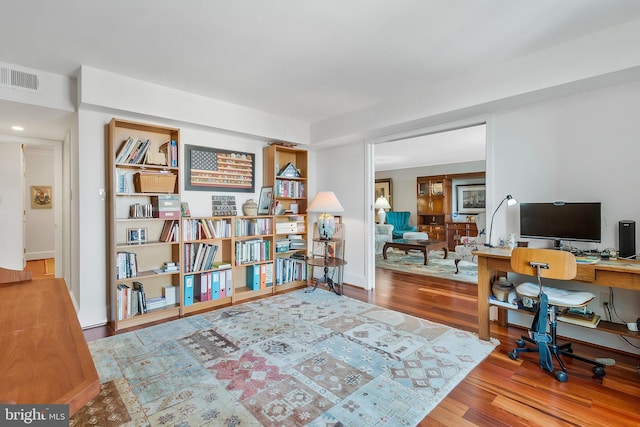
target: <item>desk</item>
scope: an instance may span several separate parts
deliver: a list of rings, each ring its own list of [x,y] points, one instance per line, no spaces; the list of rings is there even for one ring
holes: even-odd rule
[[[488,340],[490,336],[490,313],[491,279],[501,272],[512,272],[510,261],[511,257],[511,250],[500,248],[483,248],[472,253],[478,257],[478,334],[480,339]],[[623,260],[615,261],[601,261],[595,264],[577,264],[577,270],[576,281],[597,285],[640,291],[640,262]],[[505,309],[499,307],[500,318],[506,319]],[[640,332],[624,333],[634,337],[640,337]],[[626,331],[626,327],[620,329],[620,332]]]
[[[69,404],[69,416],[73,414],[99,393],[100,388],[98,375],[81,328],[64,279],[42,279],[0,285],[0,401],[8,401],[20,404]]]

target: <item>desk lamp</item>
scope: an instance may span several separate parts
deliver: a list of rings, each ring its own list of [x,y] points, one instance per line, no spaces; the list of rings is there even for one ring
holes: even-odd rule
[[[485,243],[485,246],[489,247],[493,247],[491,237],[492,235],[493,223],[495,215],[504,202],[507,201],[507,206],[511,206],[517,204],[517,200],[512,197],[512,196],[508,194],[508,195],[504,198],[502,200],[494,211],[492,217],[489,230],[489,239],[487,243]]]
[[[321,213],[318,219],[318,229],[320,238],[326,240],[332,239],[335,231],[335,219],[332,213],[337,213],[344,212],[344,209],[333,192],[331,191],[320,191],[315,196],[311,202],[307,211],[310,212],[317,212]]]
[[[386,216],[385,209],[391,209],[391,207],[389,203],[385,197],[381,196],[376,199],[374,206],[375,209],[379,209],[378,214],[377,212],[378,220],[379,224],[384,224]]]

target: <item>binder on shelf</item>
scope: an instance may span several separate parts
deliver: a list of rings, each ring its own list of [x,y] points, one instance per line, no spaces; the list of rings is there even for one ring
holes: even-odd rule
[[[194,275],[185,275],[184,278],[184,303],[183,301],[184,306],[189,306],[193,304],[194,288]]]
[[[209,286],[210,294],[210,300],[216,300],[220,298],[220,271],[214,271],[207,274],[210,276],[210,288]]]
[[[260,290],[260,265],[255,265],[250,265],[246,267],[246,285],[248,289],[255,290]]]

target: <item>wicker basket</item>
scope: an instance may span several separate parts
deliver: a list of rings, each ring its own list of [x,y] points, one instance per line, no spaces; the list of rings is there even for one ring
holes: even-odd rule
[[[139,172],[134,175],[134,183],[136,192],[141,193],[174,193],[177,177],[174,173],[151,173]]]

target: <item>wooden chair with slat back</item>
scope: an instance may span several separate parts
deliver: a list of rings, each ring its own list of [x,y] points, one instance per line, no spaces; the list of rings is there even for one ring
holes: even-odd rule
[[[570,343],[559,345],[557,341],[557,321],[556,316],[558,307],[575,308],[585,306],[596,296],[592,293],[580,291],[571,291],[557,288],[542,286],[542,278],[561,280],[573,280],[577,273],[577,264],[574,255],[565,251],[549,249],[527,248],[516,248],[512,251],[511,260],[512,270],[517,273],[537,277],[537,284],[523,283],[517,286],[516,290],[519,295],[537,300],[535,316],[528,336],[523,336],[517,342],[518,347],[508,354],[511,359],[517,360],[520,352],[539,352],[540,367],[550,372],[554,372],[552,354],[561,368],[555,372],[555,376],[559,381],[564,382],[568,379],[566,366],[560,356],[565,356],[594,365],[592,369],[595,376],[599,378],[603,377],[605,373],[603,364],[574,354]],[[526,347],[526,342],[534,344],[536,348]]]
[[[10,283],[26,281],[32,280],[32,272],[25,270],[14,270],[0,267],[0,283]]]

